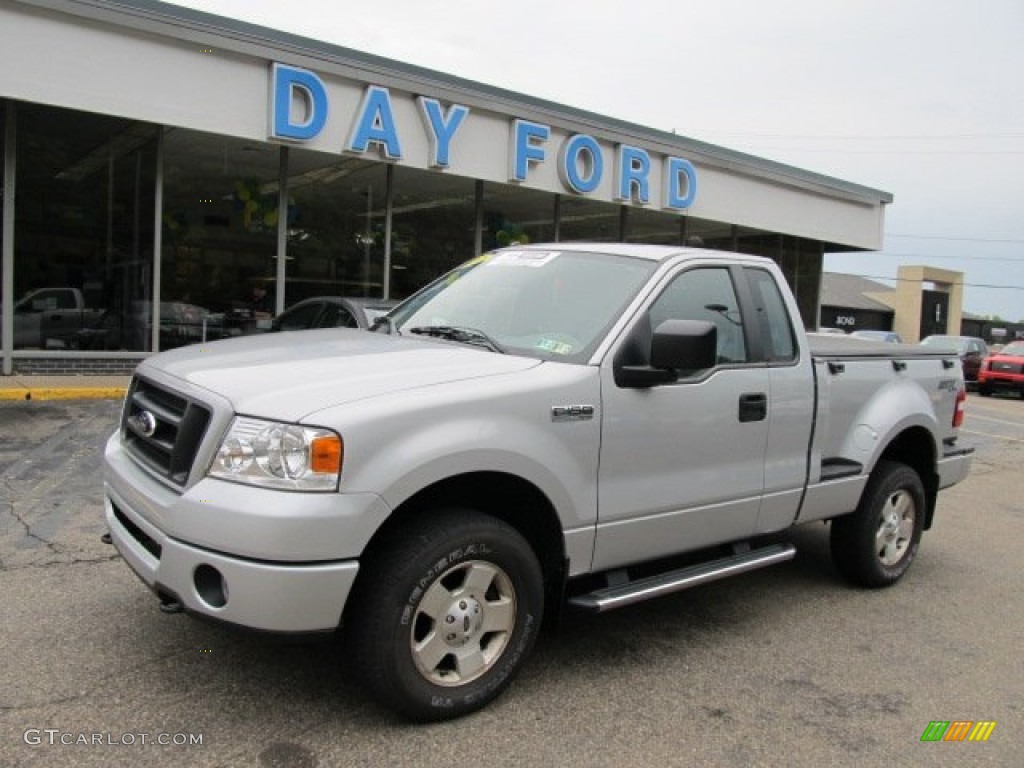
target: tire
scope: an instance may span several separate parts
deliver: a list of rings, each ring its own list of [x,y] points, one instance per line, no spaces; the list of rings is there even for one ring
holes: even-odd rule
[[[515,529],[500,520],[469,510],[449,509],[427,512],[399,530],[363,563],[342,631],[347,643],[350,668],[370,694],[384,705],[413,721],[438,721],[462,716],[484,707],[511,683],[533,646],[540,628],[544,599],[542,570],[531,547]]]
[[[833,560],[840,573],[853,584],[871,588],[889,587],[903,576],[916,555],[924,527],[926,500],[922,482],[916,471],[901,463],[883,460],[874,469],[857,508],[853,513],[832,520],[830,541]]]
[[[986,385],[981,385],[979,384],[977,388],[978,393],[982,396],[989,397],[992,395],[993,391],[991,387]]]

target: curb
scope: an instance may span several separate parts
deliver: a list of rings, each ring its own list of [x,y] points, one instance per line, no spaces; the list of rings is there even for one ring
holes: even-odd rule
[[[0,401],[64,400],[75,399],[123,399],[127,392],[127,387],[101,387],[67,388],[39,387],[37,388],[18,388],[0,389]]]

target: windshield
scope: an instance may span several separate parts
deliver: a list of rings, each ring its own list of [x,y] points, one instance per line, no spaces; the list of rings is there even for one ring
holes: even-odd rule
[[[391,313],[385,325],[404,333],[424,334],[478,344],[494,350],[568,362],[585,362],[616,319],[658,266],[657,262],[644,259],[587,252],[549,250],[511,249],[483,255],[461,266],[421,290]]]

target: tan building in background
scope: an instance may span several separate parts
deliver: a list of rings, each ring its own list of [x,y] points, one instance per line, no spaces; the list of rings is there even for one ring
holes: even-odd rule
[[[916,343],[926,336],[935,334],[958,335],[962,334],[963,310],[963,273],[924,266],[906,266],[899,268],[896,287],[854,275],[827,273],[823,276],[818,325],[848,332],[863,330],[895,331],[905,343]]]
[[[897,287],[891,298],[894,315],[894,329],[907,343],[915,343],[925,336],[933,334],[960,335],[963,310],[963,273],[926,266],[903,266],[898,269]],[[883,303],[885,298],[874,296]],[[925,288],[926,284],[931,284],[931,289]]]

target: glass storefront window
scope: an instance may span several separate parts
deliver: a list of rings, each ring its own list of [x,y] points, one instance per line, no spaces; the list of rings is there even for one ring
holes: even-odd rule
[[[474,256],[476,224],[475,180],[436,172],[394,167],[393,187],[391,282],[390,298],[402,299],[443,273]]]
[[[580,197],[562,197],[560,210],[559,241],[582,241],[618,242],[620,238],[620,210],[621,206]]]
[[[634,207],[628,207],[627,212],[625,241],[630,243],[676,245],[680,243],[682,232],[682,220],[680,214],[653,209]]]
[[[738,227],[736,250],[741,253],[763,256],[778,260],[780,247],[778,235],[762,231]]]
[[[145,310],[151,297],[156,145],[157,126],[110,117],[25,104],[17,108],[17,186],[14,239],[14,349],[147,351],[148,338],[143,331]]]
[[[300,300],[319,295],[382,297],[383,273],[387,184],[387,164],[359,158],[326,154],[291,148],[288,163],[288,224],[286,304],[290,306]]]
[[[486,251],[516,243],[533,243],[550,242],[555,239],[555,196],[550,193],[503,184],[485,183],[483,195],[484,216],[483,227],[483,250]]]
[[[801,316],[806,328],[813,328],[817,326],[819,309],[818,305],[823,264],[823,250],[822,245],[819,241],[803,239],[796,239],[797,243],[798,259],[796,278],[792,286],[795,293]]]
[[[161,349],[253,331],[268,324],[275,308],[280,151],[279,147],[177,128],[167,130],[164,138],[160,342]]]
[[[4,237],[3,215],[4,187],[6,175],[6,154],[5,150],[6,124],[6,102],[0,99],[0,297],[3,297],[4,277],[4,271],[2,267],[2,260]],[[2,329],[5,322],[4,318],[0,315],[0,350],[2,350]],[[0,298],[0,314],[5,303]]]
[[[727,223],[691,217],[686,222],[684,227],[685,237],[685,245],[716,250],[734,250],[733,226]]]

